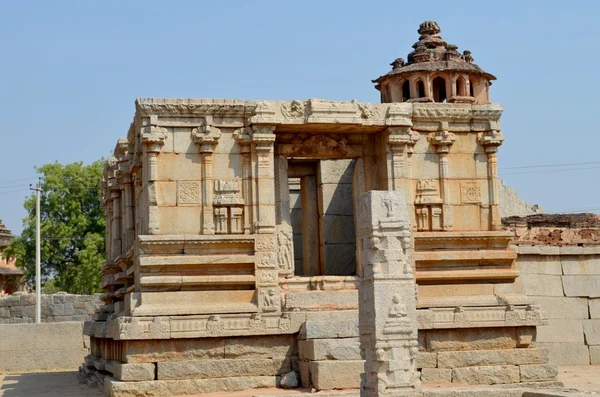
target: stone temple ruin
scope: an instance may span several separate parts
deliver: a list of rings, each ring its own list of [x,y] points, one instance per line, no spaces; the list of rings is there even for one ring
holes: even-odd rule
[[[556,368],[548,362],[547,351],[533,347],[537,327],[545,321],[540,309],[522,291],[515,266],[516,252],[508,246],[514,233],[502,229],[498,200],[497,152],[504,139],[500,129],[501,106],[490,102],[489,91],[494,76],[477,67],[469,50],[459,54],[457,46],[445,43],[435,22],[424,22],[407,60],[395,59],[390,72],[373,81],[381,94],[381,104],[322,100],[262,101],[204,99],[137,99],[135,116],[126,137],[119,140],[105,170],[103,186],[108,258],[102,270],[105,305],[84,328],[91,339],[91,351],[79,375],[116,396],[185,394],[267,387],[301,385],[321,390],[361,387],[363,396],[418,394],[421,383],[512,384],[556,379]]]

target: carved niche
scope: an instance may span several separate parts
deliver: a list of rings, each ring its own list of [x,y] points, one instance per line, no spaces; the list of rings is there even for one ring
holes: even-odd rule
[[[291,150],[288,156],[296,156],[300,157],[304,156],[311,157],[317,156],[336,157],[346,157],[349,151],[347,139],[342,137],[341,139],[337,140],[330,136],[318,134],[303,139],[301,136],[295,136],[292,140]]]
[[[214,183],[214,197],[213,202],[214,206],[215,234],[236,234],[243,233],[243,210],[244,200],[241,193],[241,183],[239,179],[229,180],[217,179]]]
[[[438,192],[438,184],[436,180],[428,179],[426,180],[418,180],[417,185],[415,203],[417,226],[417,231],[431,231],[442,230],[442,212],[443,204]]]

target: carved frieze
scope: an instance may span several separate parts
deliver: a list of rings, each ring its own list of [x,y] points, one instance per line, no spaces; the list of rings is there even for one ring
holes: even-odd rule
[[[327,157],[344,157],[348,155],[349,149],[348,140],[342,136],[337,139],[330,135],[318,134],[307,136],[297,135],[292,139],[291,146],[285,151],[285,155],[290,156],[303,156],[316,157],[320,156]]]
[[[256,266],[257,268],[274,269],[278,268],[278,258],[276,252],[256,252],[257,261]]]
[[[259,291],[259,300],[260,298],[259,306],[263,311],[267,312],[274,311],[278,311],[280,308],[280,296],[278,292],[278,288],[261,288]]]
[[[294,266],[293,251],[293,247],[292,232],[291,228],[287,229],[281,228],[278,232],[277,236],[278,250],[278,257],[279,269],[284,272],[289,271],[293,271]]]
[[[438,192],[438,181],[431,179],[424,179],[417,182],[416,196],[415,200],[415,204],[438,204],[442,202]]]

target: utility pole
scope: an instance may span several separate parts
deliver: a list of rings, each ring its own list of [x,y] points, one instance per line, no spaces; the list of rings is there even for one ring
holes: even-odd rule
[[[40,232],[40,200],[41,186],[38,182],[35,187],[36,188],[30,187],[30,189],[36,191],[36,319],[35,323],[41,323],[41,265]]]

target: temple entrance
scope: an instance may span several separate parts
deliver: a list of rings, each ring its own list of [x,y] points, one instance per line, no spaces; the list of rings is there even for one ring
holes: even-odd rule
[[[288,158],[288,182],[290,193],[290,218],[294,241],[295,274],[303,276],[332,275],[354,275],[356,271],[356,252],[353,197],[353,176],[356,159],[300,159]]]

